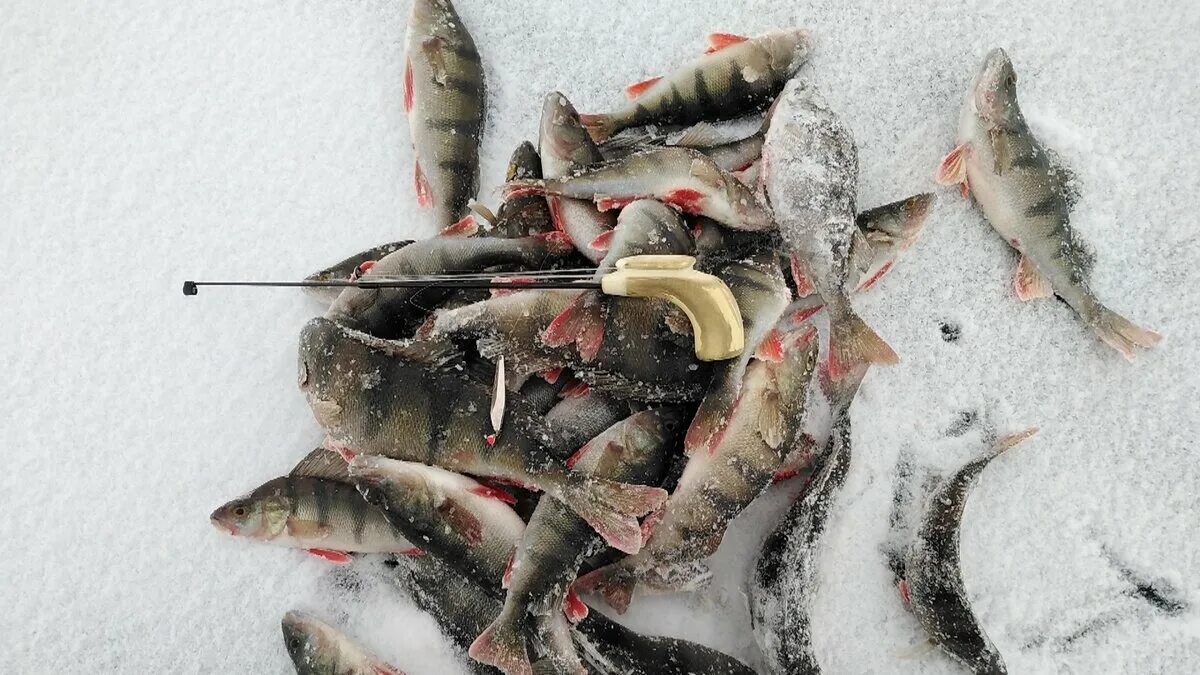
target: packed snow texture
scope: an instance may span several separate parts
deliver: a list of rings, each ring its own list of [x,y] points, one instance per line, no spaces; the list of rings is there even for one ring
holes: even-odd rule
[[[0,672],[288,672],[278,621],[293,606],[334,621],[410,674],[460,672],[456,657],[429,619],[386,585],[345,583],[346,573],[303,553],[229,538],[207,523],[212,508],[285,471],[322,438],[295,384],[296,332],[320,306],[295,290],[206,290],[194,299],[179,295],[184,278],[294,279],[379,242],[433,233],[415,206],[409,133],[402,109],[402,45],[408,2],[377,0],[160,2],[7,0],[0,7],[0,338],[7,469],[0,474]],[[1017,302],[1010,281],[1017,257],[955,189],[942,189],[922,236],[887,278],[855,306],[901,356],[900,365],[872,370],[854,407],[853,463],[822,540],[813,618],[816,655],[829,673],[961,673],[943,652],[920,648],[924,636],[893,587],[884,557],[899,459],[936,473],[947,472],[983,450],[985,424],[1004,432],[1040,425],[1041,433],[991,464],[968,503],[962,530],[962,566],[973,608],[1014,672],[1195,672],[1200,666],[1200,473],[1195,458],[1200,427],[1197,212],[1200,8],[1182,0],[1150,8],[1123,2],[1052,3],[706,2],[537,2],[458,0],[458,7],[484,58],[490,93],[480,198],[493,206],[510,150],[535,134],[542,96],[557,88],[587,113],[616,107],[624,87],[700,53],[709,31],[751,33],[797,24],[810,27],[815,43],[809,72],[858,140],[862,209],[933,188],[932,172],[954,141],[958,108],[969,79],[988,48],[1003,45],[1016,63],[1021,104],[1035,131],[1078,172],[1083,186],[1072,222],[1098,252],[1093,289],[1112,308],[1166,336],[1160,348],[1126,364],[1058,301]],[[796,485],[789,484],[736,520],[716,558],[716,583],[694,596],[637,598],[625,621],[636,629],[691,638],[756,663],[742,586],[761,538]],[[1185,608],[1172,616],[1144,600],[1136,584],[1174,593]],[[964,414],[979,420],[960,436],[947,436]]]

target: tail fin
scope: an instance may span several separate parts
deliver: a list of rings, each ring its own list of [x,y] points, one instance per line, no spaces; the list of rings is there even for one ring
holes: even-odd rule
[[[508,675],[532,675],[533,671],[526,649],[526,634],[516,622],[513,614],[507,606],[499,616],[480,634],[470,646],[468,652],[469,656],[476,661],[497,667]]]
[[[558,314],[542,333],[542,341],[552,347],[561,347],[572,343],[576,344],[581,358],[586,362],[594,361],[604,340],[605,324],[602,297],[598,291],[588,291],[581,294]]]
[[[1091,323],[1092,327],[1103,341],[1109,346],[1118,351],[1127,359],[1133,361],[1135,354],[1135,346],[1154,348],[1161,340],[1161,335],[1153,331],[1139,327],[1118,314],[1097,303],[1095,317]]]
[[[1039,427],[1032,427],[1023,431],[1005,435],[998,438],[994,443],[991,450],[993,455],[998,455],[1027,439],[1039,431]]]
[[[603,114],[580,114],[580,121],[587,131],[595,143],[602,143],[612,136],[616,130],[616,125],[611,116]]]
[[[600,594],[608,605],[620,614],[624,614],[630,604],[638,579],[632,568],[623,561],[619,561],[592,571],[579,578],[574,584],[577,588],[586,592],[594,592]]]
[[[602,536],[608,544],[626,553],[636,553],[643,545],[638,517],[655,510],[667,500],[667,492],[659,488],[621,483],[584,476],[571,476],[551,493],[581,517]]]
[[[848,309],[842,318],[831,325],[829,364],[830,377],[835,381],[842,379],[859,366],[874,364],[894,364],[898,362],[898,357],[888,344],[879,336],[858,316]]]

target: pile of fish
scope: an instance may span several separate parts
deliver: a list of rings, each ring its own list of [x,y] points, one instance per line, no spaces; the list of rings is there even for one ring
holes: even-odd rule
[[[448,0],[415,0],[408,27],[403,92],[416,162],[415,197],[443,229],[432,239],[386,243],[312,275],[313,280],[368,280],[442,274],[479,284],[321,289],[329,310],[300,331],[298,384],[327,437],[288,473],[217,509],[212,523],[229,534],[304,550],[338,564],[362,554],[388,554],[389,577],[438,623],[476,673],[751,673],[736,659],[686,640],[637,634],[588,607],[602,601],[621,614],[641,594],[701,589],[711,576],[707,564],[732,520],[779,480],[806,475],[806,486],[760,552],[747,592],[763,662],[770,673],[818,673],[807,610],[818,580],[814,554],[851,462],[850,404],[870,366],[896,363],[898,355],[852,308],[855,295],[872,290],[917,238],[934,197],[924,193],[861,212],[857,203],[858,161],[853,135],[802,71],[811,46],[804,29],[777,30],[752,38],[716,33],[706,53],[670,74],[629,87],[630,102],[608,114],[580,115],[562,92],[545,96],[537,145],[526,142],[513,152],[503,201],[495,212],[476,202],[485,90],[480,52]],[[959,184],[1021,256],[1015,284],[1022,299],[1059,295],[1107,343],[1127,355],[1160,339],[1100,305],[1087,286],[1091,256],[1070,226],[1070,176],[1030,133],[1017,106],[1012,65],[1002,50],[992,51],[973,82],[963,108],[959,144],[936,172],[939,183]],[[969,609],[958,563],[958,527],[971,483],[993,459],[1032,431],[995,439],[994,448],[941,482],[899,568],[899,591],[932,640],[976,673],[1005,673],[1003,660]],[[698,361],[688,317],[665,299],[612,297],[574,280],[599,280],[625,257],[650,254],[686,255],[727,285],[740,307],[747,349],[724,362]],[[299,673],[398,673],[337,629],[298,611],[282,619],[286,647]],[[495,276],[525,285],[489,291],[485,282]]]

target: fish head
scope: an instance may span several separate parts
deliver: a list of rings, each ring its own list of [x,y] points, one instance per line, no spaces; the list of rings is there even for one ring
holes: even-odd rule
[[[540,151],[544,169],[548,162],[561,167],[563,173],[573,167],[589,165],[599,158],[599,152],[571,102],[561,92],[551,91],[544,99],[539,135]]]
[[[681,436],[685,430],[689,421],[686,409],[680,406],[673,406],[667,405],[637,413],[630,417],[632,422],[630,430],[638,447],[658,447],[665,442]]]
[[[354,339],[347,328],[336,322],[323,317],[313,318],[302,330],[299,341],[297,382],[300,389],[305,394],[317,420],[326,428],[336,427],[341,417],[344,406],[360,397],[364,386],[364,376],[370,373],[373,366],[388,357],[373,350],[364,342]]]
[[[425,477],[422,464],[395,460],[375,455],[358,455],[349,464],[350,477],[368,502],[384,510],[390,518],[397,516],[412,522],[431,514],[441,501],[441,494]]]
[[[331,661],[338,648],[338,633],[330,626],[306,613],[293,610],[286,613],[281,623],[285,647],[299,672],[315,672],[319,666]]]
[[[769,55],[771,70],[785,77],[792,77],[808,59],[811,49],[811,39],[808,31],[800,28],[792,28],[783,30],[773,31],[762,38],[763,45]]]
[[[1002,127],[1018,113],[1016,90],[1017,77],[1013,65],[1006,52],[1001,48],[995,48],[988,53],[975,77],[969,94],[971,103],[976,114],[990,127]]]
[[[410,33],[431,37],[449,38],[457,36],[459,26],[461,22],[450,0],[413,0],[408,23]]]
[[[534,145],[528,141],[523,141],[512,153],[506,173],[506,180],[511,181],[521,179],[535,179],[541,177],[541,170],[540,157]]]
[[[218,529],[231,535],[266,541],[274,538],[284,531],[289,510],[287,498],[273,490],[265,490],[260,489],[245,497],[235,499],[214,510],[210,516],[211,523]]]

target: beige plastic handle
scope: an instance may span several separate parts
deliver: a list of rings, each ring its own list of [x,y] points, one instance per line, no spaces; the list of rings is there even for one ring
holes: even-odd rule
[[[611,295],[630,297],[655,297],[669,300],[687,314],[693,329],[696,358],[705,361],[724,360],[741,354],[745,347],[742,317],[735,298],[725,284],[716,277],[693,269],[695,258],[683,255],[640,255],[617,260],[616,271],[601,277],[602,292]]]

